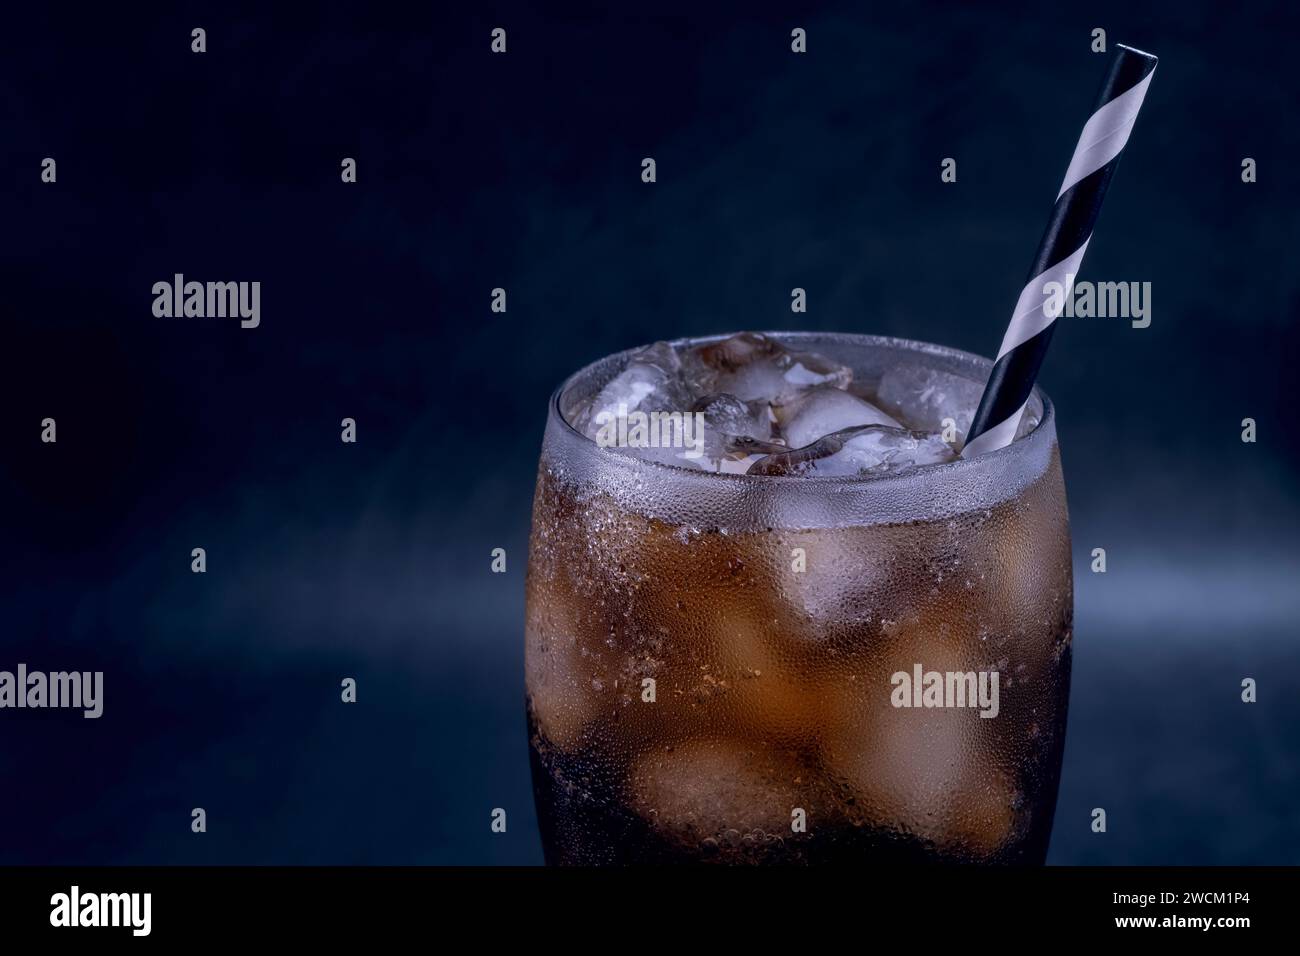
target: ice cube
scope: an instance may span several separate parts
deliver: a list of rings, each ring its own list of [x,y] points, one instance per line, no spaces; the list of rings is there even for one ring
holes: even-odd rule
[[[702,398],[695,403],[693,411],[703,413],[706,429],[733,438],[748,438],[763,442],[770,442],[772,435],[772,423],[766,402],[745,402],[732,395],[723,393]]]
[[[557,591],[535,595],[526,605],[527,674],[530,704],[540,732],[552,746],[562,749],[577,748],[587,727],[596,722],[609,706],[610,693],[601,693],[612,687],[618,673],[616,657],[599,641],[585,641],[579,636],[592,630],[591,619],[597,613],[585,607],[580,596]]]
[[[896,673],[913,676],[918,663],[924,672],[959,673],[996,669],[968,645],[945,638],[945,617],[922,609],[905,612],[876,643],[860,678],[825,687],[819,695],[822,759],[832,777],[844,781],[855,795],[852,810],[858,824],[905,833],[931,843],[935,849],[955,859],[983,858],[998,851],[1027,819],[1017,812],[1016,786],[1009,766],[1012,762],[998,720],[981,718],[977,708],[955,707],[923,708],[895,706]]]
[[[784,450],[784,446],[771,442],[772,422],[765,402],[746,403],[732,395],[724,393],[699,399],[692,410],[703,418],[697,424],[702,436],[703,468],[730,473],[744,473],[754,460],[773,451]]]
[[[690,354],[684,366],[688,380],[698,393],[728,393],[746,402],[760,400],[775,404],[789,401],[803,389],[819,385],[847,386],[852,378],[852,370],[815,353],[794,351],[761,334],[747,332],[701,347]]]
[[[806,531],[792,536],[787,545],[800,547],[804,562],[796,572],[790,565],[777,565],[787,572],[777,576],[777,585],[786,607],[811,624],[813,633],[844,633],[846,628],[853,628],[854,640],[866,647],[871,647],[871,629],[898,603],[901,583],[898,568],[916,551],[916,529],[906,525],[877,525],[868,527],[839,528],[832,531]],[[791,627],[786,631],[801,643],[802,631]]]
[[[717,462],[717,471],[724,474],[747,474],[752,465],[761,459],[764,455],[744,455],[739,457],[733,456],[724,457]]]
[[[1031,400],[1028,404],[1023,413],[1015,434],[1015,439],[1019,439],[1026,436],[1036,428],[1040,421],[1040,417],[1037,410],[1038,403]]]
[[[971,423],[983,390],[983,383],[944,371],[913,364],[902,364],[889,369],[882,377],[877,394],[879,404],[911,428],[940,433],[945,428],[944,420],[950,418],[954,421],[959,438],[963,438]]]
[[[595,441],[602,427],[615,417],[636,412],[667,411],[685,411],[690,405],[689,393],[681,377],[681,362],[675,350],[667,342],[657,342],[633,354],[624,369],[603,387],[593,400],[573,417],[573,426]]]
[[[804,475],[861,477],[900,471],[913,466],[954,461],[957,454],[939,435],[880,425],[866,425],[832,433],[803,448],[769,455],[754,464],[748,473],[756,475]]]
[[[792,449],[802,448],[825,436],[851,427],[876,424],[898,427],[900,423],[870,403],[839,388],[831,386],[819,386],[798,395],[794,400],[775,409],[775,413],[781,424],[786,444]]]
[[[897,709],[877,703],[888,698],[888,685],[869,686],[871,697],[834,732],[826,734],[824,759],[834,777],[845,781],[853,789],[855,822],[883,829],[900,831],[922,839],[953,859],[980,859],[997,852],[1026,821],[1017,811],[1017,791],[1013,777],[1002,770],[980,731],[978,713],[963,709]],[[868,721],[860,713],[869,707],[873,715]]]
[[[628,783],[632,807],[666,839],[692,850],[713,850],[724,859],[756,856],[760,859],[772,841],[798,842],[790,829],[794,809],[804,809],[811,831],[825,822],[827,802],[816,782],[816,772],[792,754],[755,746],[754,742],[704,739],[650,750],[633,766]],[[776,842],[774,846],[788,856],[790,847]]]

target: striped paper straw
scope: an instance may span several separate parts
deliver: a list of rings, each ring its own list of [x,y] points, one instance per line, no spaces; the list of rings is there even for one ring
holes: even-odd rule
[[[972,457],[1012,443],[1051,338],[1057,315],[1052,313],[1045,286],[1057,282],[1068,297],[1089,242],[1103,198],[1119,161],[1156,68],[1157,57],[1119,44],[1093,112],[1082,131],[1051,214],[1027,282],[1022,291],[967,436],[962,456]]]

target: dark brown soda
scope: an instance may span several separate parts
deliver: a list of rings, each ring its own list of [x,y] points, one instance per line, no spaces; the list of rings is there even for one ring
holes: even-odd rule
[[[535,794],[547,862],[561,864],[708,863],[1042,863],[1048,847],[1065,733],[1071,658],[1072,586],[1068,523],[1059,460],[1054,449],[1050,466],[1016,497],[937,521],[740,531],[678,524],[641,514],[634,499],[571,481],[543,460],[536,491],[527,585],[527,713]],[[912,673],[916,664],[928,672],[998,672],[998,716],[984,719],[977,707],[897,707],[893,674]]]

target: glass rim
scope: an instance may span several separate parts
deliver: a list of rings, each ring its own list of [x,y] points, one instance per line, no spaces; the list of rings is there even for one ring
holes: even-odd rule
[[[572,437],[613,458],[630,460],[639,467],[674,474],[683,474],[726,482],[756,483],[769,486],[782,484],[851,486],[870,485],[901,479],[914,482],[923,475],[987,471],[991,462],[1005,461],[1028,454],[1032,446],[1054,439],[1055,414],[1053,402],[1036,383],[1030,394],[1041,402],[1043,412],[1039,421],[1030,432],[1007,445],[971,459],[959,458],[955,461],[912,466],[902,471],[860,476],[808,475],[786,476],[758,475],[705,471],[601,448],[569,422],[563,411],[561,400],[571,387],[600,366],[620,360],[646,347],[647,343],[597,358],[565,378],[550,396],[548,416]],[[758,334],[787,342],[839,340],[862,346],[908,351],[953,360],[990,371],[994,360],[962,350],[920,340],[860,333],[816,331],[765,331]],[[727,332],[667,340],[675,348],[693,347],[720,341],[739,333]]]

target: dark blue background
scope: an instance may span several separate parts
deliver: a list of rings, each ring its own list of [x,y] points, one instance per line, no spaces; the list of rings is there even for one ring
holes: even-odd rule
[[[548,393],[565,374],[603,354],[657,338],[748,328],[840,329],[895,334],[994,352],[1105,65],[1089,48],[1091,28],[1161,55],[1160,68],[1101,217],[1081,279],[1152,281],[1152,326],[1138,331],[1120,319],[1063,319],[1041,380],[1057,402],[1076,550],[1076,661],[1066,759],[1051,860],[1063,863],[1294,863],[1300,860],[1296,451],[1292,373],[1297,354],[1296,23],[1284,6],[1196,1],[1137,10],[1130,3],[973,8],[962,4],[699,7],[602,14],[601,7],[491,9],[179,6],[7,11],[0,47],[4,315],[0,393],[0,668],[105,670],[106,716],[94,722],[66,712],[0,711],[0,863],[479,863],[539,861],[522,714],[522,584],[533,477]],[[151,285],[178,272],[199,280],[261,280],[263,324],[153,318]],[[358,678],[359,704],[339,704],[341,677]],[[1108,574],[1087,573],[1091,548],[1107,548]],[[509,30],[508,55],[488,52],[492,27]],[[809,54],[789,52],[791,27],[809,30]],[[359,184],[339,182],[342,157],[359,160]],[[508,808],[508,834],[489,833],[489,811]],[[789,312],[791,287],[808,289],[808,314]],[[1258,704],[1238,701],[1243,676],[1259,680]],[[659,183],[640,183],[641,157],[657,158]],[[508,574],[489,573],[492,548],[508,549]],[[358,420],[358,444],[338,441],[343,416]],[[58,159],[58,184],[38,181],[43,157]],[[57,445],[39,443],[43,417],[58,419]],[[1243,417],[1259,420],[1258,444],[1238,440]],[[958,183],[940,183],[940,159],[958,159]],[[1242,157],[1258,159],[1259,183],[1240,182]],[[494,286],[509,290],[508,313],[488,310]],[[194,806],[207,808],[209,833],[189,832]],[[194,546],[207,548],[208,574],[189,572]],[[208,53],[190,53],[192,27],[208,30]],[[1105,836],[1088,830],[1096,806],[1110,813]]]

